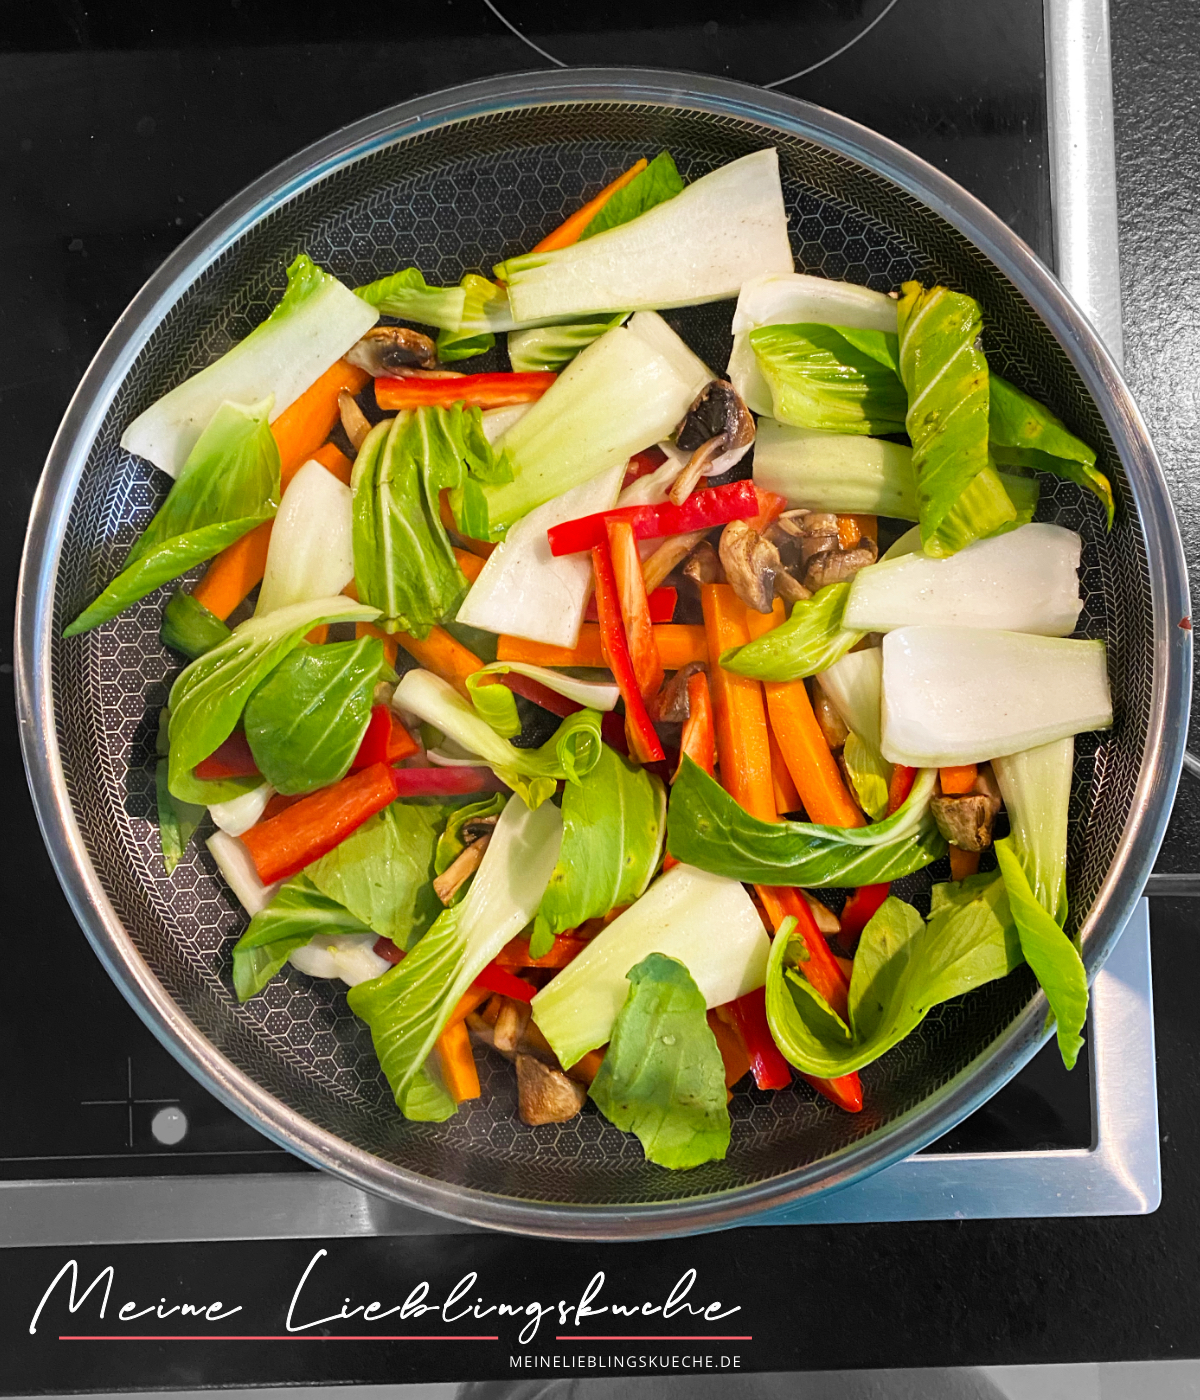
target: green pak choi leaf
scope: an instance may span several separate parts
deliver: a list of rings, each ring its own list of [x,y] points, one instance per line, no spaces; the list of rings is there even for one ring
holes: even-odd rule
[[[878,750],[852,731],[847,737],[843,751],[843,758],[851,787],[860,806],[874,820],[881,820],[887,813],[889,786],[892,766],[884,760]]]
[[[275,516],[280,494],[279,454],[267,418],[273,401],[269,398],[252,407],[224,402],[198,439],[163,504],[129,554],[123,571],[64,632],[64,636],[76,635],[108,621],[163,584],[212,557],[259,524]]]
[[[369,723],[375,685],[386,668],[382,641],[375,637],[365,637],[356,641],[300,647],[291,653],[251,695],[244,710],[244,729],[260,773],[278,792],[288,795],[308,793],[343,779],[349,771]]]
[[[1060,926],[1065,925],[1068,909],[1066,882],[1068,819],[1074,755],[1074,736],[1068,737],[991,761],[1010,822],[1012,842],[1036,899]]]
[[[889,882],[922,868],[945,853],[947,847],[928,810],[938,770],[921,770],[905,803],[889,818],[861,828],[843,828],[786,820],[770,823],[755,818],[689,758],[685,757],[680,774],[672,787],[668,815],[668,851],[680,861],[745,883],[807,887],[848,887]]]
[[[378,609],[338,596],[296,604],[244,622],[224,641],[187,666],[174,683],[169,698],[170,790],[178,799],[213,804],[249,790],[262,781],[257,777],[217,784],[205,784],[194,778],[192,770],[231,735],[251,694],[317,624],[343,621],[373,621],[378,615]]]
[[[1073,1068],[1083,1043],[1082,1031],[1086,1020],[1088,1001],[1087,977],[1079,952],[1072,941],[1039,902],[1027,877],[1011,835],[995,843],[996,854],[1024,957],[1045,993],[1057,1026],[1057,1042],[1066,1069]]]
[[[1098,497],[1105,510],[1108,527],[1113,526],[1114,502],[1110,481],[1095,467],[1096,452],[1069,432],[1063,423],[1046,408],[994,372],[990,377],[989,446],[993,459],[1000,465],[1036,469],[1073,481]]]
[[[790,941],[782,928],[772,943],[766,986],[766,1010],[772,1035],[786,1059],[803,1073],[832,1078],[864,1068],[913,1031],[932,1007],[1006,975],[1023,960],[1006,901],[1003,881],[992,872],[949,887],[926,923],[915,909],[895,897],[886,899],[864,929],[853,964],[848,1001],[848,1023],[841,1020],[800,973],[786,965]]]
[[[531,943],[531,953],[535,958],[548,952],[556,935],[620,906],[630,904],[642,895],[659,865],[665,832],[666,790],[658,778],[603,744],[598,764],[577,784],[569,784],[563,793],[562,810],[564,829],[562,851],[539,910]]]
[[[855,646],[867,634],[847,629],[841,625],[852,584],[848,581],[825,586],[811,598],[795,602],[789,620],[749,643],[721,654],[720,665],[726,669],[757,680],[776,681],[802,679],[828,669]]]
[[[356,295],[385,315],[453,331],[458,331],[464,318],[466,291],[465,286],[447,287],[432,287],[427,284],[422,273],[417,268],[408,268],[356,289]]]
[[[413,800],[394,803],[361,825],[339,845],[306,868],[303,875],[323,896],[336,902],[367,927],[403,949],[411,947],[431,926],[443,908],[430,884],[437,872],[435,854],[443,828],[463,809],[451,803]]]
[[[166,606],[160,631],[160,639],[164,645],[182,653],[190,659],[196,659],[230,637],[231,629],[191,594],[177,589]]]
[[[880,435],[903,431],[907,400],[899,376],[898,337],[890,332],[813,324],[759,326],[749,332],[748,338],[760,371],[771,392],[774,418],[785,424],[824,431]]]
[[[511,367],[514,372],[558,372],[565,368],[578,354],[607,331],[623,324],[628,318],[628,313],[618,313],[611,316],[583,318],[551,326],[527,328],[508,333],[507,346]]]
[[[631,989],[614,1027],[612,1040],[588,1093],[600,1110],[617,1128],[637,1134],[648,1160],[665,1168],[686,1169],[725,1159],[731,1131],[722,1058],[714,1035],[707,1022],[705,999],[682,962],[653,952],[627,973]]]
[[[653,158],[644,169],[627,184],[615,192],[595,214],[580,236],[581,242],[607,230],[624,224],[682,192],[684,183],[669,152],[663,151]]]
[[[898,309],[900,375],[909,400],[905,423],[912,443],[921,536],[926,555],[943,557],[1016,521],[1016,510],[988,459],[989,378],[987,362],[980,345],[982,314],[974,299],[939,285],[927,290],[916,281],[903,284]]]
[[[168,783],[168,759],[160,758],[156,763],[156,791],[160,846],[166,872],[169,876],[179,863],[190,840],[205,815],[205,806],[177,800],[171,793]]]
[[[464,304],[462,321],[458,329],[442,328],[437,338],[438,359],[445,364],[474,357],[487,352],[495,346],[495,335],[488,327],[488,309],[502,307],[507,311],[507,297],[503,288],[491,281],[476,274],[467,273],[463,278]]]
[[[402,1113],[410,1113],[410,1096],[440,1033],[458,1001],[477,975],[533,918],[559,854],[563,822],[556,806],[547,802],[533,812],[514,797],[501,814],[484,857],[463,903],[444,909],[428,932],[411,948],[403,961],[381,976],[353,987],[348,994],[349,1007],[368,1024],[377,1055]]]
[[[371,929],[337,901],[322,894],[304,874],[286,881],[268,905],[254,917],[233,950],[233,983],[238,999],[243,1002],[259,992],[281,969],[292,952],[318,935],[369,933]]]

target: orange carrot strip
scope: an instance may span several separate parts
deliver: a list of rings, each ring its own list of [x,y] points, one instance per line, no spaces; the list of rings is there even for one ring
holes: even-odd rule
[[[305,641],[311,644],[317,645],[324,644],[328,638],[329,626],[326,624],[320,624],[309,632],[305,637]]]
[[[711,695],[706,672],[694,672],[688,679],[687,691],[689,706],[689,716],[682,726],[680,749],[680,765],[684,754],[688,756],[710,776],[714,774],[716,745]]]
[[[719,764],[722,784],[743,808],[763,820],[777,819],[772,779],[768,730],[761,683],[734,673],[717,665],[709,677]],[[743,644],[750,639],[745,606],[728,584],[704,584],[700,590],[709,655],[718,657],[726,650]]]
[[[775,733],[769,726],[769,738],[771,758],[772,778],[777,812],[780,817],[799,810],[803,804],[779,746]],[[768,718],[771,713],[768,707]]]
[[[954,845],[950,845],[948,849],[950,863],[951,881],[959,881],[977,873],[980,861],[980,853],[967,851]]]
[[[435,1043],[446,1087],[456,1103],[480,1097],[481,1091],[478,1073],[471,1047],[469,1034],[464,1020],[448,1022]]]
[[[281,486],[284,490],[296,472],[322,447],[339,418],[338,394],[344,390],[356,395],[371,378],[367,372],[340,359],[322,375],[297,399],[275,419],[271,426],[280,454]]]
[[[223,621],[247,598],[264,576],[273,521],[264,521],[225,549],[213,559],[203,577],[192,592],[196,600]]]
[[[944,795],[961,795],[971,793],[978,776],[977,764],[969,764],[943,767],[939,770],[941,790]]]
[[[849,550],[858,545],[861,540],[868,539],[877,543],[878,537],[878,519],[876,515],[854,514],[838,514],[837,519],[840,550]]]
[[[495,960],[497,965],[508,969],[528,967],[562,969],[587,947],[588,940],[569,933],[564,933],[557,936],[550,950],[536,959],[531,957],[529,939],[521,937],[515,938],[500,951]]]
[[[450,684],[465,698],[471,699],[465,683],[467,677],[481,669],[484,664],[482,660],[441,627],[433,626],[425,639],[419,639],[402,631],[393,634],[396,640],[421,666],[439,676]]]
[[[584,231],[599,211],[617,191],[633,180],[647,165],[647,158],[640,158],[637,162],[603,189],[592,199],[571,215],[557,228],[537,243],[531,251],[536,252],[557,250],[577,243]]]
[[[608,1045],[589,1051],[565,1072],[571,1078],[579,1082],[590,1085],[598,1072]]]
[[[608,520],[606,526],[616,580],[620,615],[624,626],[634,672],[643,701],[649,704],[661,688],[665,678],[664,668],[655,639],[637,543],[630,523],[625,520]]]
[[[465,1021],[467,1016],[493,995],[489,990],[472,986],[459,1000],[447,1023],[448,1026]]]
[[[389,634],[383,629],[372,623],[357,623],[355,627],[355,633],[357,640],[367,636],[377,637],[384,643],[384,652],[388,665],[394,668],[398,650],[397,634]]]
[[[506,634],[499,636],[497,659],[504,661],[522,661],[545,666],[560,666],[605,667],[598,624],[583,623],[576,647],[566,648],[536,642]],[[704,628],[698,625],[682,624],[656,624],[653,630],[664,669],[675,671],[692,661],[709,662],[709,650]]]
[[[810,822],[843,827],[863,826],[866,820],[847,789],[839,769],[814,714],[804,680],[786,682],[771,682],[763,684],[771,727]],[[782,600],[776,600],[773,614],[747,613],[751,638],[762,635],[784,621],[785,611]]]
[[[354,463],[332,443],[325,443],[311,454],[310,459],[318,462],[345,485],[349,487]]]
[[[453,551],[460,568],[467,578],[469,582],[474,583],[483,569],[485,559],[476,554],[460,548],[454,547]]]

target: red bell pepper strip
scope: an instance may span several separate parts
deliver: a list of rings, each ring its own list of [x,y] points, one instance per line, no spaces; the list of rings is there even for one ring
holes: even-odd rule
[[[369,724],[351,766],[350,772],[357,772],[376,763],[396,764],[420,751],[419,746],[388,705],[377,705],[372,708]]]
[[[259,771],[244,731],[239,729],[234,731],[215,751],[195,766],[194,773],[199,780],[219,780],[258,775]]]
[[[557,936],[551,949],[545,954],[535,959],[530,956],[530,944],[528,938],[518,936],[503,948],[494,961],[495,965],[504,968],[522,968],[527,967],[560,969],[566,966],[588,946],[588,940],[569,933],[564,933]]]
[[[702,768],[710,777],[714,775],[715,759],[715,732],[711,696],[706,673],[698,670],[688,677],[687,690],[689,706],[689,716],[682,726],[680,753],[680,767],[684,755],[688,756]],[[678,774],[677,768],[672,781]]]
[[[379,937],[373,946],[373,950],[375,954],[394,965],[399,963],[406,954],[391,939],[384,937]]]
[[[890,884],[885,883],[858,887],[847,900],[840,916],[841,936],[847,947],[853,946],[848,940],[856,940],[872,917],[888,896]]]
[[[530,402],[539,399],[558,377],[552,372],[470,374],[451,378],[404,377],[400,378],[379,377],[375,381],[375,397],[379,408],[387,410],[404,410],[422,407],[447,407],[460,402],[469,407],[492,408]]]
[[[617,585],[619,607],[631,661],[642,699],[649,706],[658,694],[665,679],[664,666],[658,649],[648,605],[638,546],[629,523],[621,520],[608,520],[606,526],[610,553]]]
[[[493,961],[486,966],[474,980],[474,987],[519,1001],[531,1002],[537,991],[535,987]]]
[[[603,656],[615,679],[625,704],[626,717],[625,730],[634,756],[641,763],[659,762],[666,756],[643,701],[631,658],[620,611],[618,588],[608,541],[604,540],[592,549],[592,558]]]
[[[662,586],[649,593],[647,599],[651,622],[655,624],[668,624],[672,621],[677,603],[678,593],[674,587]],[[595,622],[599,619],[594,596],[589,599],[584,617],[585,621]]]
[[[265,886],[294,875],[339,844],[359,826],[398,797],[397,771],[385,764],[377,764],[306,797],[277,816],[250,828],[241,838],[252,856],[260,879]]]
[[[398,798],[424,796],[453,796],[481,792],[504,791],[504,786],[489,768],[481,766],[429,767],[393,768]]]
[[[748,520],[759,514],[762,506],[752,480],[742,480],[711,489],[694,492],[679,506],[671,503],[617,508],[553,526],[546,532],[552,555],[560,556],[595,548],[606,536],[606,521],[611,520],[628,520],[636,539],[656,538],[704,530],[736,520]]]
[[[622,491],[641,477],[651,474],[666,461],[666,453],[656,445],[634,455],[629,461],[622,486]]]
[[[889,787],[887,815],[891,815],[898,811],[910,794],[917,772],[916,768],[898,764],[894,765]]]
[[[791,1083],[791,1067],[776,1045],[770,1032],[765,1010],[765,988],[759,988],[728,1004],[728,1009],[746,1051],[757,1087],[761,1089],[783,1089]]]
[[[823,1079],[797,1070],[800,1078],[816,1091],[847,1112],[855,1113],[861,1112],[863,1105],[863,1096],[860,1078],[857,1072],[831,1079]]]

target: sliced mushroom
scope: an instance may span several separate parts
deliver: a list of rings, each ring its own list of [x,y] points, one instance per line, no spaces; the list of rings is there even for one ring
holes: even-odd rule
[[[741,601],[747,606],[761,613],[772,612],[776,576],[783,569],[776,547],[744,521],[734,521],[725,526],[720,539],[719,557],[728,581]]]
[[[681,505],[697,486],[701,477],[705,475],[711,461],[718,456],[722,448],[723,437],[715,436],[702,443],[692,454],[683,470],[669,488],[668,498],[674,505]]]
[[[665,682],[656,699],[656,710],[655,717],[658,721],[666,723],[682,723],[689,718],[690,710],[688,698],[688,681],[691,675],[706,670],[702,662],[691,662],[676,672]]]
[[[349,362],[365,370],[374,377],[396,377],[414,369],[434,369],[437,364],[436,343],[429,337],[415,330],[393,326],[376,326],[365,334],[344,356]]]
[[[355,398],[348,390],[341,390],[338,396],[338,403],[341,425],[355,452],[359,451],[363,442],[371,430],[371,425]]]
[[[587,1097],[587,1090],[558,1070],[552,1068],[534,1056],[518,1053],[516,1060],[518,1087],[518,1113],[523,1123],[532,1126],[568,1121],[580,1112]]]
[[[801,583],[785,568],[778,573],[775,580],[775,594],[789,604],[810,598],[812,594],[810,590]]]
[[[464,823],[460,830],[460,838],[468,843],[490,836],[498,821],[498,814],[473,818]]]
[[[859,570],[875,563],[878,556],[877,548],[872,541],[862,541],[854,549],[844,551],[835,549],[820,553],[809,561],[804,577],[805,584],[813,593],[828,585],[847,581],[853,578]]]
[[[694,548],[683,566],[683,574],[698,585],[725,582],[725,576],[717,551],[708,539],[704,538]]]
[[[835,935],[840,933],[840,921],[838,916],[827,906],[806,890],[801,891],[814,917],[814,921],[819,932],[826,935]]]
[[[754,420],[742,399],[728,381],[713,379],[702,391],[690,408],[676,435],[677,447],[694,454],[714,438],[720,439],[719,451],[709,454],[706,464],[707,474],[720,474],[732,468],[745,454],[754,441],[756,432]]]
[[[444,905],[448,905],[461,886],[478,868],[489,843],[490,836],[486,835],[468,845],[442,874],[436,877],[432,882],[434,891]]]
[[[507,997],[493,1028],[493,1043],[495,1048],[503,1053],[516,1053],[531,1016],[530,1005]]]
[[[843,748],[848,737],[849,731],[840,714],[821,687],[819,681],[813,685],[813,710],[826,741],[830,748],[835,753]]]
[[[993,825],[997,810],[989,796],[980,792],[958,796],[940,796],[932,799],[931,810],[939,830],[949,843],[969,852],[981,852],[991,845]]]
[[[648,594],[658,588],[679,563],[684,560],[698,543],[706,538],[707,531],[696,531],[669,537],[650,555],[642,562],[644,585]]]

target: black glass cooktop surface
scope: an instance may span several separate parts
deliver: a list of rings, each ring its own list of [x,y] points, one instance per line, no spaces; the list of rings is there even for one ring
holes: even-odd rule
[[[714,4],[566,6],[519,0],[435,0],[402,9],[357,8],[304,16],[301,6],[230,0],[205,6],[169,6],[147,0],[95,7],[73,0],[11,1],[0,9],[0,247],[0,320],[21,332],[0,339],[0,416],[7,448],[0,553],[10,616],[25,520],[42,461],[71,391],[104,334],[149,272],[198,222],[249,180],[310,141],[380,107],[473,78],[556,65],[640,65],[712,73],[771,86],[841,112],[891,137],[943,169],[988,204],[1050,263],[1053,258],[1041,0],[772,0],[736,8]],[[128,1008],[92,953],[56,884],[27,797],[14,725],[0,735],[0,770],[7,780],[9,978],[0,1041],[6,1072],[0,1082],[0,1179],[308,1170],[216,1103],[165,1051]],[[1066,1075],[1051,1046],[1006,1089],[938,1146],[960,1151],[1087,1147],[1092,1133],[1087,1068]],[[0,681],[11,683],[11,648]]]

